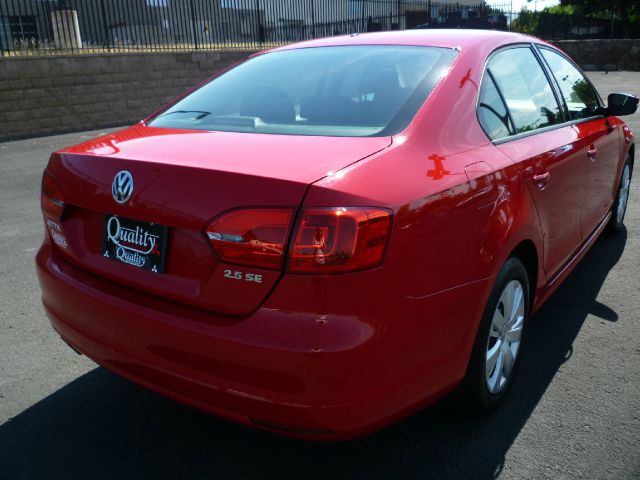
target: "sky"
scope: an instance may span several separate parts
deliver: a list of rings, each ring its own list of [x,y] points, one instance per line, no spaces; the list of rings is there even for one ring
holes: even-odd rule
[[[522,7],[526,5],[528,9],[533,11],[537,7],[538,10],[542,10],[543,8],[557,5],[561,2],[558,0],[543,0],[533,1],[527,2],[527,0],[513,0],[513,11],[519,12]]]

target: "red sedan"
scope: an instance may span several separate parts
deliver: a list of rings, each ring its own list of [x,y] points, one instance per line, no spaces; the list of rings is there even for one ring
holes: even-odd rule
[[[209,80],[135,126],[52,154],[43,176],[42,205],[47,234],[36,260],[45,309],[55,329],[71,347],[120,375],[169,397],[235,421],[287,435],[322,440],[344,439],[372,431],[455,391],[462,405],[476,414],[488,414],[502,402],[514,377],[530,317],[551,294],[600,235],[623,227],[635,150],[632,132],[617,116],[635,112],[638,98],[612,93],[606,106],[586,76],[558,49],[533,37],[485,31],[425,30],[345,36],[304,42],[259,54]]]

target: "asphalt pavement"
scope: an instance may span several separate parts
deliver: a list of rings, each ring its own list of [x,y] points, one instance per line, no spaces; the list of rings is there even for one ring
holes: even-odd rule
[[[619,479],[640,478],[640,241],[640,181],[633,182],[626,229],[612,237],[603,237],[534,318],[522,356],[521,368],[505,406],[492,417],[479,420],[462,419],[443,405],[432,407],[370,437],[338,445],[318,445],[293,441],[230,424],[158,396],[112,374],[71,351],[52,330],[41,307],[33,260],[43,234],[39,203],[40,175],[52,150],[96,136],[103,132],[87,132],[0,144],[0,478],[253,478],[488,478]],[[603,96],[615,90],[640,94],[640,72],[589,73]],[[640,136],[640,114],[626,119]]]

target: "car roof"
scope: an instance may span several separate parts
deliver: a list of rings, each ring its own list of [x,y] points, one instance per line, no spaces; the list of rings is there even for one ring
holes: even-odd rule
[[[362,45],[392,45],[425,46],[466,49],[481,44],[489,43],[496,46],[522,42],[530,42],[545,43],[537,38],[517,33],[489,30],[467,29],[417,29],[413,30],[392,31],[345,35],[323,38],[300,42],[273,49],[273,51],[329,46]]]

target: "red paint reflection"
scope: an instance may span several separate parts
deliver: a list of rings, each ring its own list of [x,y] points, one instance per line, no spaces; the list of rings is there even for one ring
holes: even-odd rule
[[[443,161],[445,160],[445,157],[437,154],[433,154],[428,157],[428,159],[434,161],[434,168],[426,171],[426,175],[436,180],[442,179],[446,175],[450,174],[450,171],[446,170],[443,165]]]

